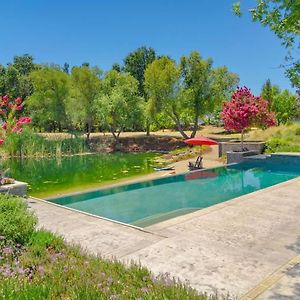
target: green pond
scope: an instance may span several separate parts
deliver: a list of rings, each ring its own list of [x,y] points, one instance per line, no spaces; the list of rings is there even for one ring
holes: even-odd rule
[[[151,153],[118,153],[116,154],[98,154],[84,155],[56,158],[30,159],[10,159],[2,161],[2,169],[9,169],[8,175],[18,180],[29,183],[29,195],[42,198],[94,188],[106,184],[114,183],[127,178],[147,174],[153,172],[153,166],[155,166],[155,160],[159,154]]]

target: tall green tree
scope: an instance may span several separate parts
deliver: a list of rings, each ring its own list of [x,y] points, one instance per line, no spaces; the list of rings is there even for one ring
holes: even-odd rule
[[[96,118],[94,109],[95,103],[101,88],[101,84],[100,73],[98,68],[91,68],[87,66],[82,66],[80,67],[73,67],[71,74],[71,94],[70,98],[67,103],[66,107],[68,115],[74,124],[80,123],[85,129],[88,142],[89,140],[91,131]]]
[[[238,79],[237,75],[229,72],[226,67],[216,68],[212,68],[212,59],[203,60],[197,52],[192,52],[189,57],[183,56],[178,67],[174,61],[166,57],[159,58],[149,65],[145,73],[145,86],[149,99],[148,110],[152,116],[163,111],[174,121],[178,130],[184,138],[188,138],[187,134],[184,130],[184,123],[193,123],[191,137],[194,137],[198,128],[198,119],[211,111],[224,100],[228,98],[238,83]]]
[[[273,108],[273,103],[275,98],[280,92],[280,90],[278,86],[274,85],[272,85],[270,79],[267,79],[262,88],[261,95],[263,99],[268,101],[269,102],[269,106],[272,111]]]
[[[102,83],[102,90],[96,102],[95,110],[100,121],[103,125],[108,127],[114,138],[118,143],[120,133],[125,129],[130,129],[143,121],[144,101],[138,94],[138,82],[134,77],[127,73],[120,73],[115,70],[110,70],[105,76]]]
[[[145,90],[147,94],[148,99],[147,108],[147,112],[150,118],[154,119],[158,116],[159,118],[164,113],[171,118],[176,125],[181,134],[184,135],[183,129],[181,125],[178,113],[180,109],[180,102],[178,97],[180,88],[180,70],[174,61],[166,57],[162,57],[155,60],[150,64],[148,66],[145,72]],[[160,124],[162,121],[160,119]]]
[[[296,95],[291,93],[287,90],[283,90],[283,91],[279,93],[275,96],[272,104],[272,108],[271,108],[275,113],[278,125],[282,124],[286,124],[286,123],[294,118],[299,116],[299,114],[298,99]]]
[[[22,56],[14,56],[13,62],[8,64],[7,68],[1,67],[0,74],[0,89],[2,92],[2,94],[6,94],[13,98],[20,97],[25,100],[28,96],[32,94],[33,90],[33,86],[29,76],[29,74],[38,67],[33,63],[33,57],[27,54],[26,54]]]
[[[300,62],[299,58],[300,40],[299,38],[300,34],[300,0],[256,0],[257,4],[249,10],[252,16],[253,21],[258,22],[267,27],[276,34],[279,39],[281,39],[282,43],[288,50],[287,57],[286,73],[293,85],[297,87],[300,91]],[[242,16],[240,1],[233,4],[233,10],[238,16]]]
[[[34,62],[33,61],[33,57],[28,54],[26,54],[22,56],[15,56],[13,60],[13,64],[12,65],[18,70],[19,74],[25,76],[30,74],[35,68]]]
[[[145,71],[148,65],[153,62],[156,56],[155,50],[151,47],[147,48],[148,47],[143,46],[128,54],[124,60],[124,71],[130,73],[138,82],[138,89],[139,95],[143,98],[146,103],[147,99],[144,86],[145,76]],[[147,135],[149,135],[150,131],[150,124],[148,120],[146,123],[146,127]]]
[[[65,106],[70,94],[70,84],[69,75],[60,70],[47,67],[33,72],[30,75],[34,88],[34,93],[29,97],[27,105],[33,119],[33,125],[41,129],[53,131],[57,129],[61,132],[63,128],[67,126],[67,120]]]
[[[267,80],[265,84],[264,84],[262,88],[261,95],[264,100],[268,100],[270,104],[270,110],[274,112],[276,116],[276,118],[278,125],[286,123],[299,115],[298,99],[296,95],[291,93],[287,90],[281,91],[277,85],[272,85],[270,80]]]
[[[198,120],[206,114],[212,112],[216,106],[226,99],[228,99],[238,83],[239,79],[237,75],[228,71],[227,67],[213,68],[213,62],[210,58],[206,60],[202,58],[198,52],[193,52],[188,56],[183,56],[181,59],[180,66],[183,82],[183,87],[184,107],[192,118],[192,130],[191,137],[194,137],[198,128]],[[187,137],[186,133],[183,137]]]
[[[65,62],[62,69],[66,74],[69,74],[69,67],[70,67],[68,63]]]

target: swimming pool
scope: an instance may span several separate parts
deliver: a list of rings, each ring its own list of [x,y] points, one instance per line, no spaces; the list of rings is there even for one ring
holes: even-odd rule
[[[243,163],[205,170],[197,171],[181,175],[177,175],[149,181],[126,185],[90,192],[51,199],[49,201],[74,209],[113,220],[141,227],[145,227],[158,222],[210,206],[283,182],[300,176],[300,156],[286,155],[273,155],[265,159],[252,159]]]

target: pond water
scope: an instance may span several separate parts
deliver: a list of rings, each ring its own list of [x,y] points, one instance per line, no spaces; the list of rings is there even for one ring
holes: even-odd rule
[[[56,158],[30,159],[9,159],[1,162],[1,169],[9,169],[8,175],[18,180],[29,183],[29,195],[43,198],[58,195],[64,193],[76,192],[84,189],[95,188],[104,184],[113,183],[126,178],[147,174],[153,172],[153,167],[158,154],[152,153],[119,153],[115,154],[95,154]]]

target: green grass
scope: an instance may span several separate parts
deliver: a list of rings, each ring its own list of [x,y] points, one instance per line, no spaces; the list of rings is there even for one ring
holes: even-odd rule
[[[4,236],[3,227],[0,227],[0,257],[0,294],[1,299],[21,300],[44,299],[76,299],[80,300],[89,299],[177,299],[216,299],[217,297],[198,293],[187,285],[173,278],[167,273],[155,276],[145,268],[133,263],[127,266],[117,261],[106,260],[86,253],[78,247],[66,244],[62,238],[45,230],[28,230],[24,232],[25,238],[20,240],[10,235]],[[31,224],[35,224],[36,218],[25,209],[24,203],[21,199],[0,195],[0,207],[10,207],[10,211],[17,211],[7,222],[7,226],[21,227],[16,230],[21,232],[23,223],[18,223],[20,213]]]
[[[60,157],[64,155],[83,153],[87,151],[85,140],[83,137],[76,137],[60,139],[50,139],[46,137],[34,133],[31,129],[27,128],[21,134],[13,133],[7,136],[1,150],[4,152],[5,156],[14,157],[50,157],[48,156]]]
[[[247,140],[266,141],[266,146],[265,153],[286,152],[300,152],[300,124],[294,123],[289,124],[271,127],[265,130],[253,130],[247,135]]]

